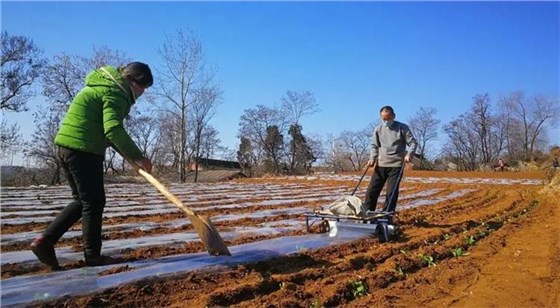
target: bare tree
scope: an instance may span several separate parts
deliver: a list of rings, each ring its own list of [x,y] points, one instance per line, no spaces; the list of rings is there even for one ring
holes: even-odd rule
[[[464,116],[466,115],[461,115],[459,119],[453,120],[448,124],[444,126],[444,132],[448,135],[448,140],[443,149],[444,155],[451,157],[454,163],[458,166],[459,170],[471,171],[476,169],[478,157],[480,150],[479,140],[477,134],[470,129],[468,124],[471,121]]]
[[[366,129],[359,131],[346,131],[342,132],[338,138],[342,144],[344,153],[343,155],[345,156],[351,165],[353,170],[356,171],[361,170],[362,166],[366,163],[369,158],[369,152],[371,145],[371,133]]]
[[[154,118],[147,113],[143,113],[136,109],[131,114],[126,124],[127,129],[131,137],[138,146],[142,152],[144,157],[152,159],[154,154],[153,147],[158,135],[157,128],[158,124]]]
[[[323,140],[321,136],[316,134],[310,134],[306,135],[307,143],[313,154],[316,158],[318,162],[325,161],[326,159],[326,154],[324,145]]]
[[[170,165],[172,169],[177,170],[180,163],[181,143],[181,130],[180,119],[170,112],[164,111],[158,113],[157,117],[158,127],[158,134],[155,142],[154,151],[154,164],[161,171],[165,170],[166,166]]]
[[[43,90],[43,94],[48,100],[48,104],[55,106],[60,112],[64,112],[70,104],[76,95],[84,85],[84,77],[86,76],[88,67],[83,67],[83,61],[81,57],[68,55],[64,54],[54,56],[50,65],[47,66],[42,77]]]
[[[478,167],[487,168],[500,157],[505,147],[505,142],[506,138],[505,129],[507,122],[499,118],[499,113],[496,115],[493,114],[488,94],[479,94],[473,97],[473,102],[469,111],[460,115],[458,119],[453,121],[444,127],[444,130],[448,136],[449,142],[444,148],[446,155],[455,159],[457,164],[465,170],[474,170]]]
[[[200,157],[205,157],[203,158],[209,159],[227,151],[225,147],[220,145],[221,141],[218,136],[219,134],[218,130],[210,125],[206,125],[203,130],[201,136],[202,141],[200,147]]]
[[[428,155],[427,151],[427,147],[431,141],[436,140],[438,136],[439,126],[441,121],[435,118],[437,111],[435,108],[427,108],[421,107],[413,116],[409,118],[408,124],[419,145],[419,154],[421,158],[423,164],[425,164]]]
[[[509,143],[513,141],[513,136],[520,135],[521,139],[520,141],[524,154],[526,160],[533,160],[535,155],[535,151],[538,145],[538,140],[546,130],[546,123],[550,127],[556,127],[560,119],[560,104],[558,99],[545,97],[544,95],[538,94],[530,98],[526,99],[522,92],[512,92],[509,96],[501,98],[501,102],[510,115],[513,123],[519,124],[521,131],[519,135],[510,131],[514,128],[510,126],[507,134]]]
[[[208,86],[208,85],[195,90],[195,95],[192,105],[192,109],[190,113],[192,120],[194,130],[194,151],[195,167],[196,165],[195,171],[194,182],[197,182],[198,176],[198,167],[201,150],[202,139],[204,130],[207,126],[209,121],[215,114],[215,108],[219,105],[222,93],[222,92],[217,85]]]
[[[204,55],[202,49],[202,43],[192,31],[187,31],[177,30],[174,35],[168,35],[162,47],[157,50],[164,63],[163,69],[159,70],[160,81],[156,87],[156,94],[158,98],[169,105],[167,111],[179,120],[179,131],[178,129],[180,143],[179,158],[179,167],[180,179],[183,183],[186,179],[187,147],[187,115],[188,107],[194,102],[196,95],[196,91],[206,85],[209,79],[205,67]]]
[[[288,133],[288,128],[294,125],[301,125],[301,119],[303,116],[310,115],[319,111],[314,95],[309,91],[287,91],[281,98],[281,103],[280,107],[270,107],[262,105],[258,105],[254,108],[246,109],[240,119],[238,137],[249,139],[251,145],[252,155],[256,160],[255,167],[267,164],[266,168],[273,172],[279,172],[281,165],[286,164],[288,169],[293,169],[296,158],[297,151],[293,148],[289,148],[280,147],[287,153],[272,153],[277,149],[271,146],[278,136],[282,136],[282,144],[284,143],[283,136]],[[292,139],[288,141],[290,145],[295,146],[299,144],[301,140],[293,140],[293,136],[305,139],[303,136],[289,134]],[[317,156],[313,153],[314,158]],[[273,127],[272,131],[269,129]]]
[[[332,168],[334,172],[339,172],[344,171],[348,168],[345,166],[349,164],[348,155],[343,143],[339,138],[335,138],[332,134],[328,134],[326,140],[324,144],[325,160],[326,164]]]
[[[0,60],[1,80],[1,102],[0,109],[18,112],[27,110],[26,104],[28,99],[33,95],[31,86],[36,79],[40,76],[42,68],[46,65],[46,59],[42,58],[42,52],[34,43],[30,38],[23,36],[15,36],[9,35],[7,31],[3,31],[1,35],[1,56]]]
[[[57,154],[57,149],[53,141],[58,131],[59,124],[61,119],[61,114],[57,108],[53,107],[44,107],[34,114],[36,129],[32,136],[32,140],[28,146],[26,146],[26,151],[29,156],[36,158],[40,166],[47,169],[51,174],[50,179],[50,185],[60,184],[60,173],[61,163]]]
[[[513,111],[514,104],[510,104],[509,98],[501,97],[499,104],[499,112],[498,117],[504,130],[504,135],[505,139],[507,156],[508,160],[521,160],[525,159],[525,153],[523,133],[523,123],[518,118],[514,116]],[[511,95],[514,97],[519,93]]]
[[[311,115],[319,111],[315,98],[313,93],[309,91],[302,91],[298,92],[289,90],[281,99],[282,104],[281,108],[287,115],[287,120],[289,124],[300,124],[300,120],[303,116],[307,115]]]
[[[107,152],[105,157],[104,164],[104,173],[106,173],[106,174],[110,171],[117,174],[119,173],[117,169],[115,167],[115,160],[118,153],[114,149],[110,148]]]
[[[487,165],[497,160],[501,152],[503,151],[505,142],[504,132],[501,126],[501,122],[494,116],[491,109],[490,98],[488,94],[478,94],[473,98],[473,102],[470,113],[467,116],[470,121],[470,127],[475,132],[478,137],[478,141],[480,148],[480,164]]]
[[[357,171],[363,167],[369,158],[370,148],[371,150],[371,131],[374,129],[369,127],[358,131],[343,131],[336,137],[328,135],[323,156],[326,164],[335,170],[335,172],[352,170]]]
[[[261,105],[257,105],[256,108],[248,109],[245,110],[240,119],[238,136],[248,138],[251,142],[255,157],[260,164],[263,160],[264,156],[272,156],[265,144],[268,132],[268,127],[275,126],[280,134],[286,133],[287,124],[288,122],[285,115],[281,110]]]
[[[0,157],[4,160],[8,158],[8,157],[12,157],[9,164],[11,165],[13,162],[13,156],[19,149],[21,145],[21,135],[19,131],[20,127],[17,123],[15,124],[9,125],[4,117],[1,121],[0,134],[0,144],[1,150]]]
[[[0,79],[1,77],[1,100],[0,109],[4,117],[4,112],[13,112],[28,111],[27,104],[30,97],[34,95],[32,85],[39,76],[47,62],[42,56],[42,52],[34,43],[30,38],[23,36],[13,36],[4,31],[1,34]],[[1,155],[2,159],[6,159],[9,155],[13,158],[14,153],[23,145],[19,131],[20,127],[18,124],[8,125],[7,121],[3,118],[0,129],[1,141],[0,145],[2,154]]]

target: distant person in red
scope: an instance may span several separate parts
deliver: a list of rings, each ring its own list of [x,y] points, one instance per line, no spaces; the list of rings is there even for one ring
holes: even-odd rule
[[[501,159],[503,158],[499,158],[498,162],[498,166],[501,172],[502,171],[503,173],[505,165],[503,160]]]

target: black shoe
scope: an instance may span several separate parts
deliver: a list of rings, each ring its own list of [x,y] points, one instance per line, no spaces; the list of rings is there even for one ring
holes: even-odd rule
[[[85,260],[85,265],[87,266],[91,266],[91,267],[108,265],[122,262],[124,260],[120,258],[115,258],[108,256],[100,255],[102,256],[92,257],[86,257]]]
[[[46,242],[44,237],[39,237],[32,242],[31,246],[31,250],[39,260],[39,261],[48,266],[53,270],[57,270],[61,269],[55,254],[54,246]]]

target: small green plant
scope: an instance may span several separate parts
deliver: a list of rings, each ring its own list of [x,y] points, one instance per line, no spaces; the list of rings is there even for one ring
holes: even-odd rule
[[[367,294],[367,290],[365,285],[364,285],[363,281],[359,280],[358,281],[354,281],[352,282],[353,294],[354,298],[357,298],[363,296]]]
[[[404,272],[402,268],[401,267],[397,267],[394,271],[396,274],[396,276],[400,278],[404,278],[408,277],[408,274]]]
[[[443,239],[445,240],[449,240],[451,237],[451,235],[446,233],[446,234],[443,235]]]
[[[471,246],[475,244],[476,240],[474,236],[470,235],[472,236],[467,237],[466,240],[467,245]]]
[[[427,245],[437,245],[439,241],[440,240],[434,240],[434,241],[430,243],[430,241],[426,239],[425,241],[424,239],[424,243]]]
[[[464,255],[464,251],[462,247],[457,247],[452,250],[452,253],[454,257],[459,257]]]
[[[424,240],[424,244],[429,245],[437,245],[438,242],[439,244],[439,240],[435,240],[432,242],[429,241],[431,240]]]
[[[314,298],[311,303],[309,307],[312,308],[318,308],[320,307],[320,303],[319,299],[315,298]]]
[[[430,255],[420,255],[420,257],[425,264],[429,266],[427,267],[435,267],[436,265],[434,261],[434,258]]]

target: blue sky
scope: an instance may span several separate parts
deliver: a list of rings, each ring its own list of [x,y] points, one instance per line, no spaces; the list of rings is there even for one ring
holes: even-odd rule
[[[224,145],[233,148],[238,146],[237,134],[239,118],[245,109],[261,104],[271,106],[288,90],[308,90],[314,92],[321,112],[303,120],[303,132],[324,136],[328,133],[337,134],[344,130],[358,130],[377,120],[379,108],[387,104],[394,106],[398,118],[404,122],[421,107],[435,107],[438,111],[437,117],[446,123],[468,109],[475,94],[488,92],[493,100],[517,90],[560,97],[560,2],[232,2],[10,2],[2,1],[2,29],[13,35],[29,35],[48,57],[62,53],[90,56],[93,46],[105,46],[123,51],[132,58],[156,66],[161,63],[155,49],[162,45],[165,34],[181,28],[189,28],[196,32],[203,43],[207,62],[215,68],[224,91],[223,103],[212,123],[220,132]],[[26,137],[33,131],[31,114],[6,114],[7,120],[19,122]],[[551,142],[560,144],[560,128],[551,133]]]

